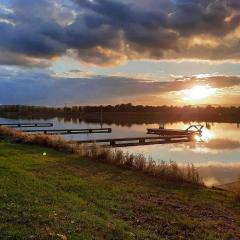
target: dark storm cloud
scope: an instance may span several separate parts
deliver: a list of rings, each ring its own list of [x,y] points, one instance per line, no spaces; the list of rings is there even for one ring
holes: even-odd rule
[[[0,65],[7,65],[12,66],[10,65],[17,66],[34,67],[39,67],[43,68],[49,66],[50,64],[50,62],[44,59],[38,58],[33,59],[23,55],[14,53],[12,52],[7,52],[2,50],[0,54]]]
[[[46,24],[45,33],[41,34],[34,30],[29,32],[29,28],[25,26],[20,27],[16,27],[11,25],[2,23],[0,27],[1,34],[7,37],[0,38],[0,43],[1,49],[5,49],[12,52],[34,57],[50,57],[61,53],[61,47],[58,42],[50,36],[47,32],[52,30]],[[37,22],[36,25],[37,27]]]
[[[179,0],[176,5],[176,11],[172,13],[169,18],[170,22],[170,25],[173,29],[178,30],[183,34],[193,35],[194,34],[204,34],[217,35],[224,36],[224,35],[237,27],[239,23],[239,13],[234,16],[226,23],[226,19],[232,12],[227,3],[227,1],[221,0],[210,1],[202,0],[191,1]]]
[[[238,0],[229,0],[228,2],[228,6],[234,9],[240,9],[240,1]]]
[[[239,1],[235,0],[150,0],[147,5],[143,0],[136,1],[128,0],[56,0],[52,1],[42,0],[37,1],[23,0],[12,0],[6,7],[10,10],[0,11],[0,50],[31,59],[50,59],[54,57],[63,55],[70,51],[76,57],[85,62],[101,65],[117,64],[128,59],[148,58],[153,59],[167,59],[186,58],[224,60],[229,59],[236,60],[240,59],[240,33],[236,32],[240,22],[240,10]],[[5,64],[10,64],[8,59]]]

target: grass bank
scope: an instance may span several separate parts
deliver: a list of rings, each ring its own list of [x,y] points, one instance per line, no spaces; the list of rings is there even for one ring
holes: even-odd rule
[[[76,154],[63,153],[47,148],[37,146],[0,142],[0,239],[107,239],[240,239],[240,204],[230,195],[224,192],[190,184],[169,182],[134,170],[121,168],[97,161],[90,161]]]

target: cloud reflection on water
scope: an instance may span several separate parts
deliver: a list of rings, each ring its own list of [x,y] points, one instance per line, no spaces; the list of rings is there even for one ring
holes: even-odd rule
[[[200,175],[204,182],[207,186],[219,185],[221,184],[228,183],[236,181],[240,179],[240,164],[235,164],[237,163],[231,164],[219,164],[219,163],[215,165],[197,166],[198,172],[199,170]]]
[[[205,146],[206,147],[210,149],[225,150],[236,149],[240,148],[240,141],[228,139],[222,139],[218,138],[220,139],[213,139],[209,141],[204,144]]]

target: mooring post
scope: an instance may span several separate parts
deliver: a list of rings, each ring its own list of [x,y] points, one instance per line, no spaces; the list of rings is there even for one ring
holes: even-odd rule
[[[165,139],[165,141],[170,141],[171,139],[171,137],[164,137]]]
[[[115,146],[115,141],[113,140],[111,140],[110,143],[111,146]]]

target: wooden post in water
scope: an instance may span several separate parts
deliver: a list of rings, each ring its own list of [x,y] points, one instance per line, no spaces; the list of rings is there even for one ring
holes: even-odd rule
[[[102,129],[103,126],[103,112],[102,107],[101,105],[100,116],[100,123]]]
[[[111,146],[115,146],[115,141],[114,140],[110,140],[110,144]]]
[[[161,122],[159,125],[159,129],[165,129],[165,123]]]

